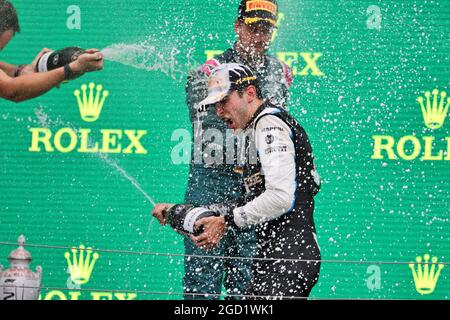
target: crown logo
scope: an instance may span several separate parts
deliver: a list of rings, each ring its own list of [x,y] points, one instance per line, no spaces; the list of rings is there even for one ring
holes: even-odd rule
[[[447,95],[446,92],[442,91],[439,96],[439,90],[436,89],[431,92],[427,91],[425,93],[425,98],[420,96],[417,100],[420,106],[422,111],[425,124],[428,128],[433,130],[438,129],[442,127],[446,118],[450,104],[450,98],[446,99]],[[430,96],[433,95],[433,98]]]
[[[411,263],[410,262],[409,266],[412,271],[413,276],[417,292],[423,295],[425,295],[433,293],[440,275],[441,270],[444,268],[444,264],[437,264],[437,257],[433,257],[430,264],[430,254],[424,254],[423,261],[421,256],[416,257],[417,264]],[[438,267],[436,271],[436,266]]]
[[[75,90],[74,95],[76,96],[81,116],[82,119],[87,122],[95,122],[99,117],[106,99],[109,95],[109,91],[105,90],[103,92],[103,86],[99,85],[95,86],[95,83],[89,83],[89,94],[87,94],[87,90],[88,86],[84,84],[81,86],[81,90]],[[94,89],[95,87],[96,94],[94,94]]]
[[[65,257],[67,261],[72,282],[79,285],[85,284],[89,282],[94,266],[100,255],[96,251],[92,256],[92,248],[86,248],[82,245],[79,245],[79,250],[75,247],[71,249],[72,255],[72,261],[71,258],[71,254],[68,252],[65,253]]]

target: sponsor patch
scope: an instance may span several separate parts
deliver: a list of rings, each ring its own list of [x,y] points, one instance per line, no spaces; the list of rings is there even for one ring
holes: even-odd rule
[[[266,136],[265,140],[267,144],[271,144],[273,143],[275,139],[273,135],[271,134],[270,134]]]
[[[255,0],[257,1],[248,1],[246,5],[246,11],[248,12],[261,10],[269,12],[274,15],[278,14],[277,13],[277,7],[274,3],[267,1],[259,0]]]
[[[287,152],[287,146],[279,146],[275,147],[272,147],[265,149],[265,154],[268,155],[266,154],[271,154],[277,152]]]
[[[267,128],[263,128],[262,130],[263,134],[265,132],[278,131],[282,132],[285,130],[281,127],[265,127]]]

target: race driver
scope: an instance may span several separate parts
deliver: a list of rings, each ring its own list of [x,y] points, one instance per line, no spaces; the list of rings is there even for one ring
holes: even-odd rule
[[[257,255],[252,264],[253,280],[246,288],[244,296],[248,298],[293,299],[302,299],[307,298],[318,279],[320,268],[320,251],[316,238],[316,231],[313,217],[314,207],[314,197],[320,189],[320,180],[314,165],[312,150],[307,134],[297,121],[284,110],[263,99],[257,77],[247,66],[233,63],[221,65],[213,70],[208,81],[208,96],[200,105],[215,105],[217,115],[232,129],[236,131],[243,130],[249,138],[246,147],[246,163],[243,168],[244,196],[240,201],[204,206],[209,210],[217,212],[219,216],[208,217],[196,221],[195,228],[204,230],[200,235],[191,237],[194,243],[201,248],[210,249],[216,247],[229,227],[240,229],[256,225],[257,244]],[[153,209],[153,215],[159,219],[162,224],[166,224],[166,212],[174,205],[160,204]],[[177,205],[178,213],[186,205]]]
[[[277,21],[278,9],[276,0],[256,1],[242,0],[238,10],[238,16],[234,26],[237,40],[233,47],[227,50],[222,54],[208,61],[188,77],[186,89],[186,101],[189,109],[194,139],[189,178],[184,202],[199,205],[233,200],[241,196],[240,175],[234,171],[236,165],[233,155],[234,150],[227,148],[228,144],[221,137],[227,137],[227,127],[215,114],[214,108],[202,109],[198,103],[207,96],[207,79],[212,69],[224,63],[236,62],[250,65],[260,78],[263,97],[281,108],[287,108],[288,92],[293,79],[288,66],[272,56],[267,54]],[[184,262],[185,270],[183,281],[185,299],[218,299],[222,292],[222,282],[229,298],[242,294],[244,289],[251,280],[251,261],[239,259],[222,259],[218,257],[252,257],[255,251],[256,241],[253,227],[237,229],[230,229],[216,248],[207,251],[196,246],[189,237],[184,239],[186,257]],[[221,155],[208,156],[218,151]],[[207,258],[203,256],[217,256],[218,258]]]

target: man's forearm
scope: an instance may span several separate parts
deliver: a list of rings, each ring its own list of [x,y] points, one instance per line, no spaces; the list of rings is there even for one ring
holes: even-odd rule
[[[0,70],[4,71],[9,77],[14,77],[15,72],[18,66],[9,64],[2,62],[0,62]]]
[[[11,78],[8,84],[5,98],[12,101],[19,102],[37,97],[47,92],[65,80],[64,68],[60,68],[44,73],[35,73],[23,76],[16,78]]]
[[[236,208],[241,206],[244,205],[244,200],[242,197],[239,199],[234,200],[236,201],[231,201],[223,203],[213,204],[205,206],[208,209],[218,213],[225,218],[225,222],[227,223],[228,227],[236,227],[236,224],[234,222],[234,216],[233,212]]]

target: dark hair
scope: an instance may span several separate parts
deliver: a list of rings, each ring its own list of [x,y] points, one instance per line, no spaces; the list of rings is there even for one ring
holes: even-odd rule
[[[250,84],[253,85],[256,89],[256,95],[258,99],[263,100],[263,98],[260,87],[258,83],[254,84]],[[246,88],[250,85],[245,85],[247,86],[241,86],[237,89],[236,90],[241,98],[242,96],[243,98],[243,94],[245,89]]]
[[[5,32],[6,31],[11,30],[15,33],[16,33],[20,32],[20,28],[17,13],[14,7],[9,1],[1,0],[0,1],[0,34]]]

